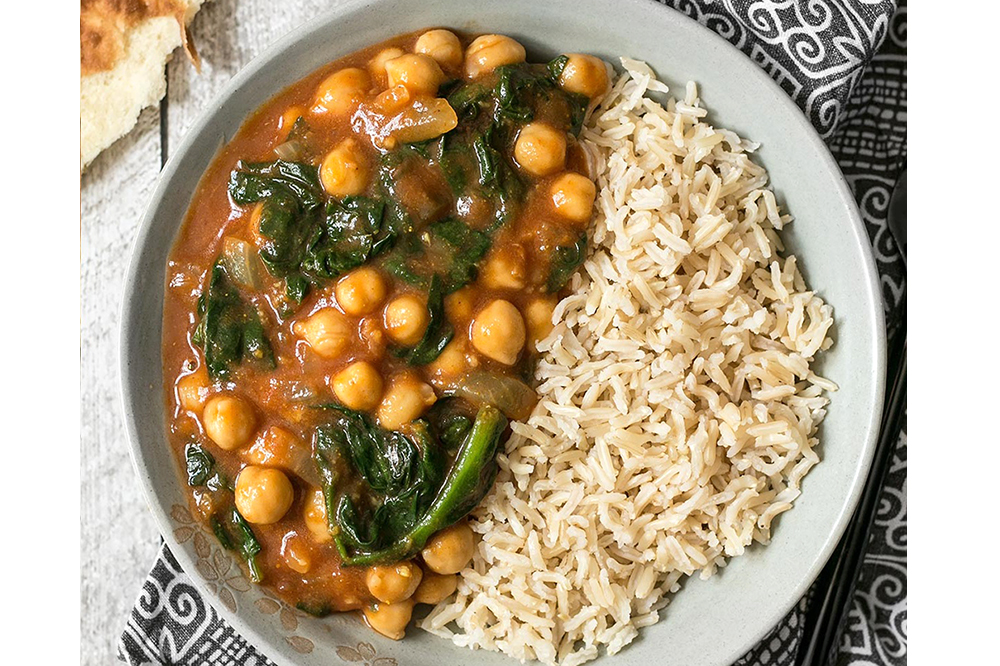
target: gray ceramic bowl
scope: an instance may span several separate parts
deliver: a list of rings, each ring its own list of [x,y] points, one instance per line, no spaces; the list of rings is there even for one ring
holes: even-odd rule
[[[837,344],[825,357],[821,372],[840,384],[821,431],[823,462],[810,473],[794,509],[780,518],[771,545],[752,548],[709,581],[691,580],[662,613],[662,620],[617,656],[599,660],[623,666],[641,664],[725,665],[737,658],[778,621],[803,594],[832,551],[855,504],[872,454],[881,409],[884,369],[883,319],[876,270],[854,201],[834,161],[800,111],[760,69],[727,42],[678,13],[648,1],[464,0],[386,0],[339,8],[294,31],[241,71],[199,120],[165,167],[139,232],[125,287],[121,339],[121,375],[125,417],[134,463],[150,507],[169,546],[205,596],[240,633],[279,664],[397,663],[409,666],[480,663],[507,666],[515,662],[495,653],[471,652],[414,629],[399,644],[371,633],[353,614],[317,620],[291,610],[246,582],[226,553],[192,523],[176,466],[166,442],[161,362],[161,319],[167,255],[198,181],[223,139],[233,135],[247,114],[283,88],[333,59],[396,34],[435,25],[508,34],[522,41],[535,57],[547,58],[560,52],[587,51],[616,62],[619,54],[647,60],[676,91],[689,79],[698,81],[712,121],[762,143],[759,158],[769,171],[779,196],[796,219],[783,238],[801,259],[810,285],[835,307]]]

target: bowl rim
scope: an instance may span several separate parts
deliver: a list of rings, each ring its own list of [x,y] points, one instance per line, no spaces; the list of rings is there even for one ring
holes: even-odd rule
[[[223,106],[245,83],[263,69],[275,66],[283,53],[310,33],[332,27],[349,16],[381,4],[386,0],[350,0],[320,12],[284,34],[244,65],[211,100],[190,127],[159,173],[157,183],[149,199],[132,244],[119,304],[119,354],[118,365],[120,400],[130,459],[146,503],[167,546],[209,605],[257,650],[279,664],[293,665],[280,651],[272,650],[272,643],[236,613],[217,603],[196,571],[195,560],[174,536],[168,508],[162,503],[147,471],[150,467],[139,437],[135,411],[132,407],[137,393],[150,388],[130,385],[129,359],[140,344],[131,334],[136,318],[137,288],[143,266],[140,257],[154,228],[153,221],[185,157],[202,132]],[[752,84],[768,90],[776,103],[793,112],[791,116],[820,156],[824,167],[834,176],[837,197],[844,203],[853,242],[861,248],[864,284],[871,293],[874,312],[868,313],[874,328],[872,355],[875,367],[867,441],[861,443],[859,459],[846,501],[804,576],[777,610],[772,612],[751,639],[744,640],[731,657],[737,659],[758,643],[793,607],[809,589],[835,549],[852,517],[868,474],[879,432],[884,399],[886,362],[886,333],[880,281],[872,248],[854,196],[846,179],[822,138],[805,114],[779,84],[737,47],[720,35],[682,12],[652,0],[618,0],[622,17],[635,17],[643,13],[651,20],[674,24],[672,28],[697,35],[747,62],[746,74],[753,79]],[[162,392],[162,385],[152,389]]]

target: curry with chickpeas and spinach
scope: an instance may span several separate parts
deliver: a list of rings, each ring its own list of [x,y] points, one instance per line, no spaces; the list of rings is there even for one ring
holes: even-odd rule
[[[532,384],[535,343],[550,331],[556,301],[585,255],[595,193],[577,137],[587,112],[609,85],[605,64],[589,55],[562,55],[546,63],[527,63],[521,44],[500,34],[470,38],[436,29],[394,39],[331,64],[282,92],[253,114],[222,150],[202,179],[171,255],[164,313],[164,359],[171,441],[186,472],[193,510],[224,546],[239,555],[251,577],[293,605],[315,615],[360,608],[372,629],[392,638],[402,637],[415,603],[437,604],[456,590],[458,573],[472,561],[475,538],[466,518],[490,489],[508,422],[528,417],[536,400]]]

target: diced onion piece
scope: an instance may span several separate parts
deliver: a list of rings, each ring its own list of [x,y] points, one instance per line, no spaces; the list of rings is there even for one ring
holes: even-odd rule
[[[440,98],[414,100],[413,104],[391,120],[387,127],[392,138],[399,142],[406,143],[419,142],[435,138],[455,128],[458,122],[457,114],[444,98]]]
[[[319,485],[321,482],[311,455],[309,443],[300,439],[292,432],[284,428],[273,426],[259,434],[255,442],[242,453],[244,459],[251,464],[268,467],[276,467],[295,474],[313,485]]]
[[[257,290],[262,287],[262,280],[258,255],[252,245],[236,237],[228,236],[223,239],[222,257],[224,265],[231,278],[239,285]]]
[[[305,148],[301,142],[293,139],[280,144],[274,148],[274,152],[277,157],[286,161],[301,161],[305,155]]]
[[[409,90],[404,85],[398,85],[387,89],[378,95],[372,103],[371,107],[385,115],[390,115],[399,112],[403,107],[411,102],[412,96]]]
[[[513,420],[526,420],[531,413],[537,401],[537,394],[528,385],[513,377],[494,374],[483,371],[476,371],[463,376],[455,383],[450,392],[454,395],[468,400],[478,406],[493,405]]]

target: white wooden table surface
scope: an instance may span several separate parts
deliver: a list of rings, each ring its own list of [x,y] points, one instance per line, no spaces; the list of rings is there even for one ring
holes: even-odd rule
[[[81,664],[108,665],[115,663],[116,643],[142,582],[158,551],[159,537],[129,461],[119,401],[118,378],[118,324],[123,279],[136,229],[159,174],[162,152],[177,146],[191,125],[237,71],[280,36],[344,0],[284,0],[279,5],[263,0],[214,0],[202,7],[191,28],[203,64],[199,75],[178,50],[167,67],[168,93],[162,109],[145,109],[136,127],[94,161],[82,178],[82,242],[81,477]]]

